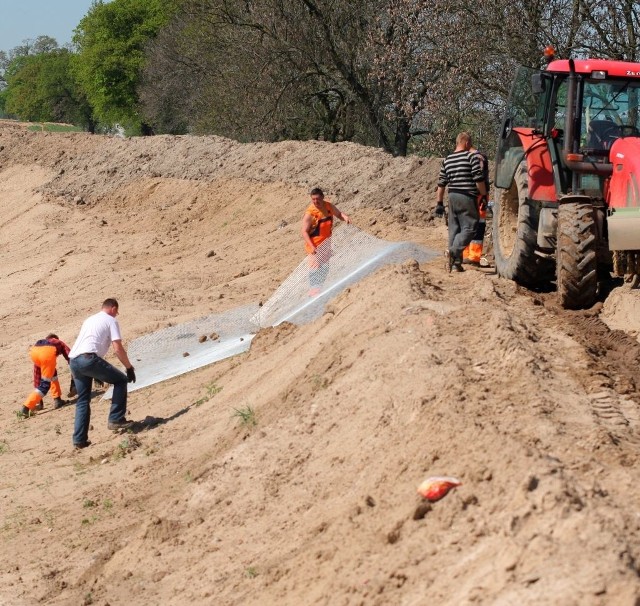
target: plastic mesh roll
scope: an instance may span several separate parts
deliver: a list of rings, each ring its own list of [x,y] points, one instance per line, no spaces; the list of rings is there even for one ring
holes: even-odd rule
[[[308,255],[282,284],[264,305],[249,305],[163,329],[136,339],[129,344],[128,354],[136,369],[137,382],[129,385],[129,392],[179,375],[248,350],[253,336],[262,328],[274,326],[286,321],[298,324],[308,323],[320,316],[327,302],[347,287],[368,275],[383,265],[413,259],[423,263],[439,254],[409,242],[389,242],[374,237],[346,223],[335,229],[332,238],[322,243],[315,255]],[[104,398],[112,397],[109,389]]]

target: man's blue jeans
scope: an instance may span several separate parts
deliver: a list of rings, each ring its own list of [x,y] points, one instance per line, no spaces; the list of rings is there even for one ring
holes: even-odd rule
[[[94,378],[113,385],[113,393],[108,422],[119,422],[125,419],[127,399],[127,376],[122,372],[95,354],[81,354],[70,360],[69,365],[74,379],[78,397],[76,402],[75,421],[73,439],[74,445],[84,445],[88,440],[88,434],[91,414],[90,403],[92,386]]]

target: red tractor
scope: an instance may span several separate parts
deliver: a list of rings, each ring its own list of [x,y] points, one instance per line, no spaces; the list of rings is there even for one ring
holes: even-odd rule
[[[498,144],[495,178],[496,193],[493,208],[493,239],[496,269],[499,275],[530,287],[540,287],[555,280],[560,304],[567,309],[587,308],[595,302],[601,281],[615,275],[632,277],[637,282],[640,271],[640,63],[603,60],[569,60],[551,60],[544,71],[521,67],[515,79]]]

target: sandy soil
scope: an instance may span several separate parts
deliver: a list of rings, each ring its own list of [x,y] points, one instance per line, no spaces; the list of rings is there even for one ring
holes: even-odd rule
[[[74,406],[53,410],[50,396],[42,413],[22,422],[15,415],[31,386],[28,346],[52,330],[72,345],[81,323],[109,295],[120,299],[120,323],[127,341],[167,325],[266,299],[302,259],[299,224],[310,186],[321,185],[359,227],[387,240],[410,240],[441,250],[446,228],[431,219],[438,161],[396,158],[352,144],[294,143],[244,145],[216,137],[163,137],[129,140],[88,135],[32,133],[6,122],[0,126],[0,318],[0,366],[4,388],[0,441],[0,604],[210,605],[637,604],[640,599],[640,388],[638,384],[640,295],[623,284],[590,311],[570,313],[557,308],[552,293],[531,293],[484,270],[447,275],[439,261],[388,266],[340,294],[313,325],[285,325],[261,331],[245,354],[130,394],[129,417],[146,423],[138,434],[118,435],[106,430],[108,404],[94,397],[90,448],[75,453],[71,446]],[[430,475],[456,475],[464,484],[426,511],[415,491],[419,483]],[[251,406],[256,424],[243,424],[233,411]],[[64,387],[69,383],[69,369],[62,359],[58,367]]]

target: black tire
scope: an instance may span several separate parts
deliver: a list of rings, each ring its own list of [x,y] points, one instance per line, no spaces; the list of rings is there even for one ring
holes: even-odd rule
[[[518,166],[510,189],[496,189],[496,197],[493,212],[493,249],[497,274],[502,277],[515,281],[523,285],[533,287],[539,286],[553,279],[554,265],[553,260],[538,253],[537,240],[537,232],[539,213],[537,205],[528,198],[528,173],[526,159]]]
[[[587,203],[566,203],[560,205],[558,212],[557,246],[557,290],[559,301],[562,307],[568,309],[581,309],[591,306],[596,300],[598,287],[597,270],[597,234],[592,205]]]

